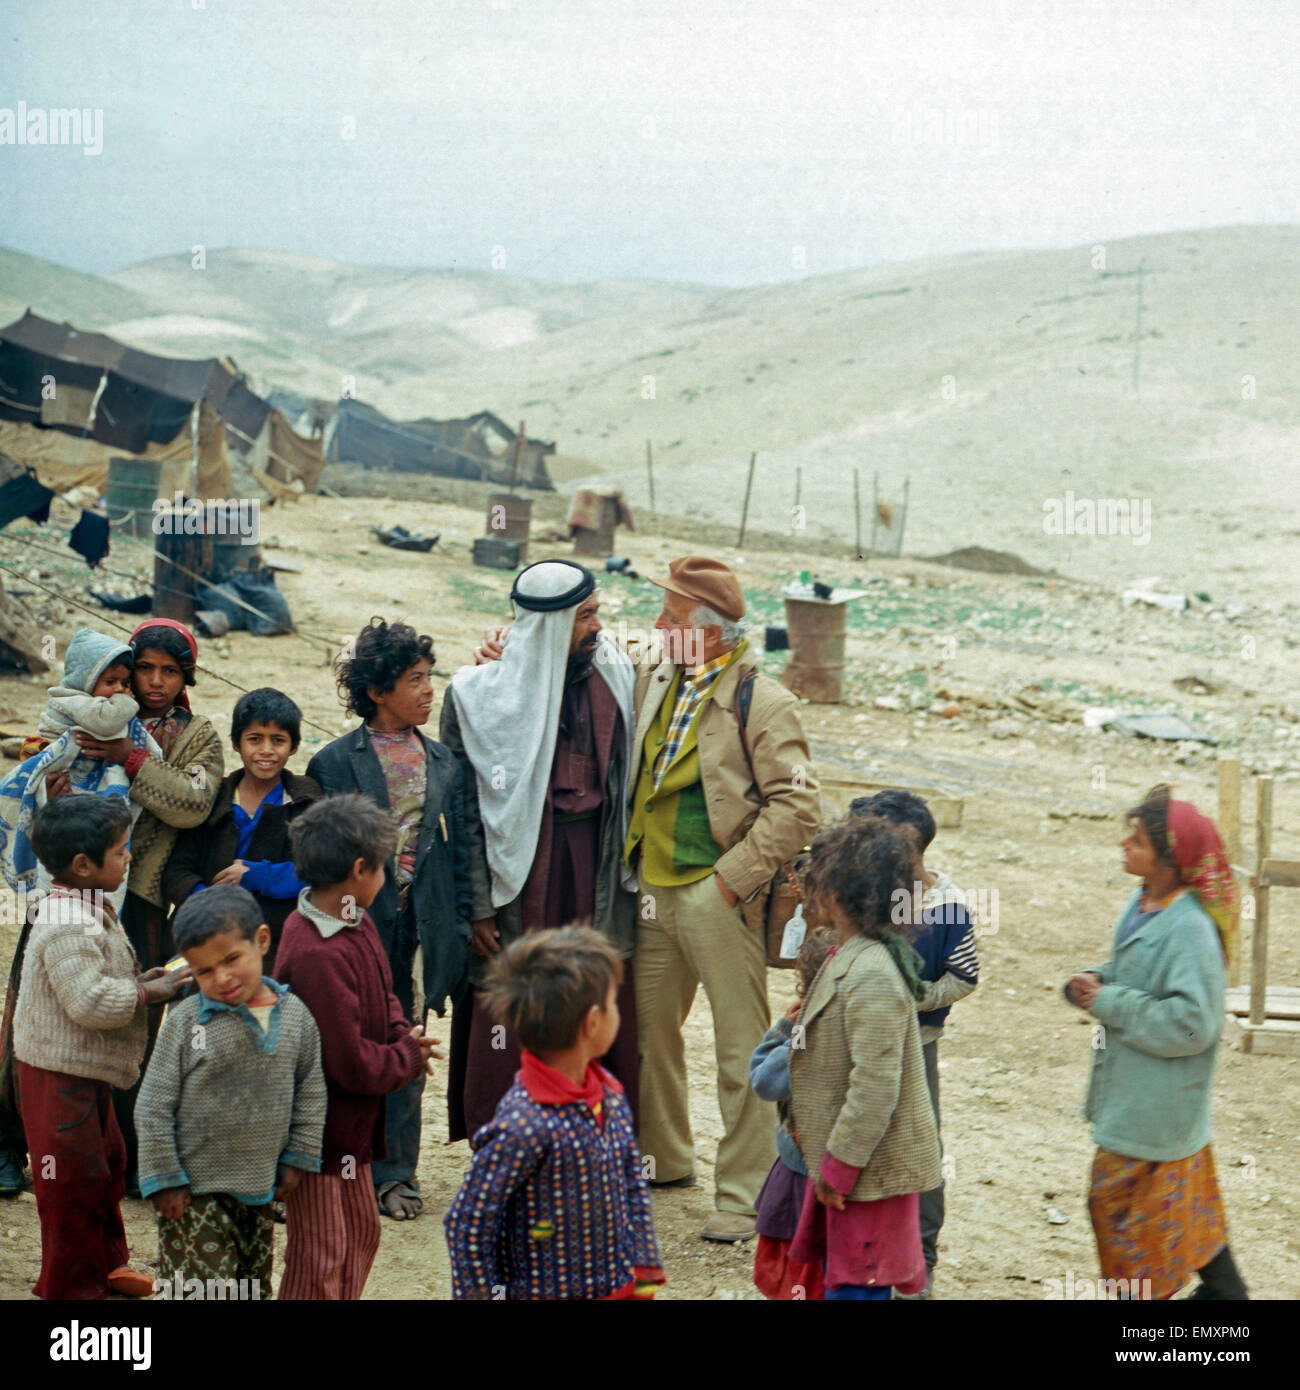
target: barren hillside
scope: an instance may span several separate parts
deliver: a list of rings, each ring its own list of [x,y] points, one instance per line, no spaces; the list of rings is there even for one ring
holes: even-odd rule
[[[99,280],[11,254],[0,257],[0,307],[33,307],[171,354],[230,354],[263,385],[282,384],[332,397],[349,374],[360,396],[399,416],[454,416],[489,406],[624,487],[635,508],[649,501],[643,448],[654,441],[658,507],[736,525],[750,450],[758,451],[750,523],[789,529],[798,469],[805,534],[854,540],[853,470],[860,474],[866,538],[873,476],[894,503],[911,481],[905,551],[923,555],[974,543],[1015,551],[1038,565],[1118,587],[1155,574],[1183,590],[1246,604],[1288,601],[1300,560],[1300,364],[1293,338],[1300,305],[1300,227],[1245,227],[1167,235],[1054,251],[978,255],[887,266],[739,291],[634,282],[553,286],[498,272],[359,268],[267,251],[212,252],[201,272],[184,256],[151,261]],[[1098,536],[1046,532],[1045,510],[1072,495],[1086,503],[1131,498],[1149,522],[1133,534]],[[1132,385],[1139,266],[1143,268],[1140,392]]]

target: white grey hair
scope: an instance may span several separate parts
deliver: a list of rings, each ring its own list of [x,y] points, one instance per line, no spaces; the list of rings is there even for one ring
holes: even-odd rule
[[[729,620],[708,605],[701,604],[692,609],[687,619],[693,628],[705,628],[718,625],[721,629],[721,643],[726,648],[734,647],[749,630],[749,624],[743,620]]]

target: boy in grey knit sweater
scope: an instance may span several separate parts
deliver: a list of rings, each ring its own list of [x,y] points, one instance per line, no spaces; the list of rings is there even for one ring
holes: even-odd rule
[[[272,1266],[272,1200],[284,1200],[307,1172],[319,1172],[327,1100],[317,1026],[306,1006],[283,985],[261,974],[271,937],[255,897],[241,886],[218,885],[185,901],[173,921],[173,936],[201,991],[170,1009],[159,1035],[136,1106],[141,1191],[154,1205],[159,1221],[159,1298],[231,1297],[270,1298]]]

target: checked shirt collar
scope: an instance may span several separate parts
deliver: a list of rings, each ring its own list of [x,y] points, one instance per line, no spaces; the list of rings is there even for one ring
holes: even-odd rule
[[[740,655],[747,644],[743,641],[734,648],[703,664],[688,676],[683,670],[677,699],[665,741],[656,758],[653,769],[653,789],[657,790],[664,776],[679,752],[699,709],[725,668]]]

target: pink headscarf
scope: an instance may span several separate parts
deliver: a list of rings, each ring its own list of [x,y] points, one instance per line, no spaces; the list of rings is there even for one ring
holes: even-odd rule
[[[1188,802],[1172,800],[1168,803],[1167,830],[1169,845],[1183,881],[1213,920],[1218,931],[1226,960],[1228,956],[1228,944],[1234,929],[1239,907],[1235,881],[1218,831],[1213,822]]]

